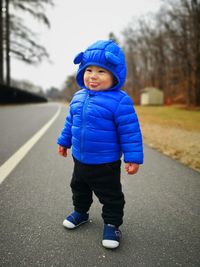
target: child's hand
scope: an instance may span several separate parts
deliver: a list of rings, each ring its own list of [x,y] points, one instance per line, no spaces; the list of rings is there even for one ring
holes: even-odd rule
[[[133,163],[126,163],[125,165],[125,169],[128,174],[136,174],[138,172],[139,168],[139,164]]]
[[[58,147],[58,151],[59,155],[64,156],[62,157],[67,157],[67,148],[63,147],[59,145]]]

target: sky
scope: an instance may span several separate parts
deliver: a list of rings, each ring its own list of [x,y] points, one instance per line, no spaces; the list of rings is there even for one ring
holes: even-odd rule
[[[91,44],[99,40],[103,40],[108,39],[109,33],[113,32],[120,42],[123,38],[122,31],[136,19],[149,13],[156,13],[162,4],[162,0],[103,0],[98,1],[90,0],[54,0],[55,6],[46,9],[46,14],[49,19],[52,27],[49,29],[42,25],[37,23],[28,17],[24,16],[26,26],[36,32],[39,36],[40,44],[45,47],[50,55],[51,63],[45,60],[39,65],[33,67],[15,59],[11,59],[11,78],[19,80],[27,80],[43,88],[44,91],[51,87],[55,87],[61,89],[68,76],[74,74],[78,66],[73,64],[73,60],[76,54],[85,50]]]

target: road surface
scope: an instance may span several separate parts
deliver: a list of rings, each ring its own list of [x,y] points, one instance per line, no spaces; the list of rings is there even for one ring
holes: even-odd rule
[[[200,256],[199,252],[200,244],[200,174],[177,162],[145,146],[145,162],[137,175],[129,176],[122,170],[122,184],[126,199],[124,222],[121,229],[123,235],[121,245],[117,250],[111,251],[102,247],[101,242],[103,226],[101,215],[101,206],[95,197],[90,212],[90,222],[75,230],[66,230],[62,225],[63,218],[72,210],[70,184],[73,165],[70,155],[67,159],[58,156],[56,141],[64,122],[67,108],[62,106],[61,111],[52,124],[35,144],[24,156],[15,168],[5,177],[0,186],[0,227],[1,231],[0,242],[0,267],[10,267],[27,266],[92,267],[104,266],[109,267],[154,267],[158,266],[169,267],[177,266],[194,267],[200,267]],[[0,107],[1,142],[0,147],[0,158],[2,166],[17,151],[51,119],[59,109],[59,104],[41,104],[39,105],[32,105]]]

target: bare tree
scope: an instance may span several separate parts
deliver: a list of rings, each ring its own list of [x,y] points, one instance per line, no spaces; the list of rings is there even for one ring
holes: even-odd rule
[[[70,102],[75,92],[79,90],[79,88],[76,82],[76,75],[72,75],[68,76],[66,81],[63,87],[62,92],[63,98],[67,98],[65,99]]]
[[[200,103],[199,95],[200,89],[199,85],[200,67],[199,57],[200,49],[200,35],[199,31],[200,27],[200,3],[195,0],[181,0],[175,5],[171,3],[171,9],[168,10],[169,21],[166,21],[165,24],[167,31],[170,37],[171,45],[172,43],[171,50],[172,52],[179,57],[179,61],[181,65],[182,73],[181,78],[185,81],[187,100],[188,105],[199,105]]]
[[[195,96],[195,103],[196,105],[200,105],[200,4],[199,0],[192,0],[191,3],[191,9],[188,10],[190,10],[189,13],[191,13],[191,20],[194,38],[194,66],[195,64],[194,72],[195,80],[194,84]]]
[[[3,0],[0,0],[0,84],[3,83]]]
[[[48,53],[44,47],[38,44],[39,42],[35,33],[25,26],[22,18],[13,14],[12,14],[10,22],[11,28],[12,54],[18,58],[28,63],[35,63],[40,62],[44,57],[48,58]],[[51,0],[11,0],[13,6],[15,10],[20,10],[29,14],[35,19],[44,24],[48,27],[50,27],[50,23],[45,13],[45,8],[46,4],[53,5],[53,1]]]
[[[5,39],[6,53],[5,51],[6,57],[6,83],[9,87],[10,83],[10,21],[9,4],[9,0],[6,0],[5,3]]]
[[[112,32],[110,32],[109,35],[109,39],[110,39],[116,42],[117,43],[119,43],[118,39],[114,33]]]
[[[3,82],[3,75],[4,59],[3,52],[5,52],[6,64],[6,81],[8,85],[10,82],[10,58],[11,54],[21,60],[31,64],[38,63],[44,58],[48,58],[49,57],[48,53],[44,47],[40,45],[37,39],[35,34],[25,25],[23,19],[16,15],[16,11],[14,15],[10,13],[10,4],[16,10],[21,10],[21,11],[29,13],[31,16],[47,26],[50,27],[50,23],[48,19],[45,14],[45,8],[46,4],[53,5],[53,0],[1,0],[1,5],[5,8],[1,8],[0,31],[1,41],[1,45],[0,68],[1,72],[0,76],[1,78],[1,82]]]
[[[169,0],[164,3],[161,10],[153,17],[143,18],[137,23],[135,23],[124,30],[124,39],[129,72],[128,77],[127,90],[131,90],[134,95],[139,95],[141,89],[146,86],[156,86],[163,90],[167,99],[169,97],[175,101],[182,99],[189,105],[200,105],[200,2],[197,0]]]

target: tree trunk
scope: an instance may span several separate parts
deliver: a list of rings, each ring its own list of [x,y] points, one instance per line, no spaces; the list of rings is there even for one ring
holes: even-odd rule
[[[3,6],[3,0],[0,0],[0,84],[4,83],[3,82],[3,61],[4,63],[3,56],[3,10],[2,12]]]
[[[9,0],[6,0],[6,83],[9,87],[10,83],[10,54],[9,56],[10,52],[10,26],[9,9]]]
[[[200,29],[200,4],[197,0],[193,0],[192,2],[193,16],[193,23],[195,35],[195,53],[196,60],[195,77],[195,104],[198,106],[200,106]]]

